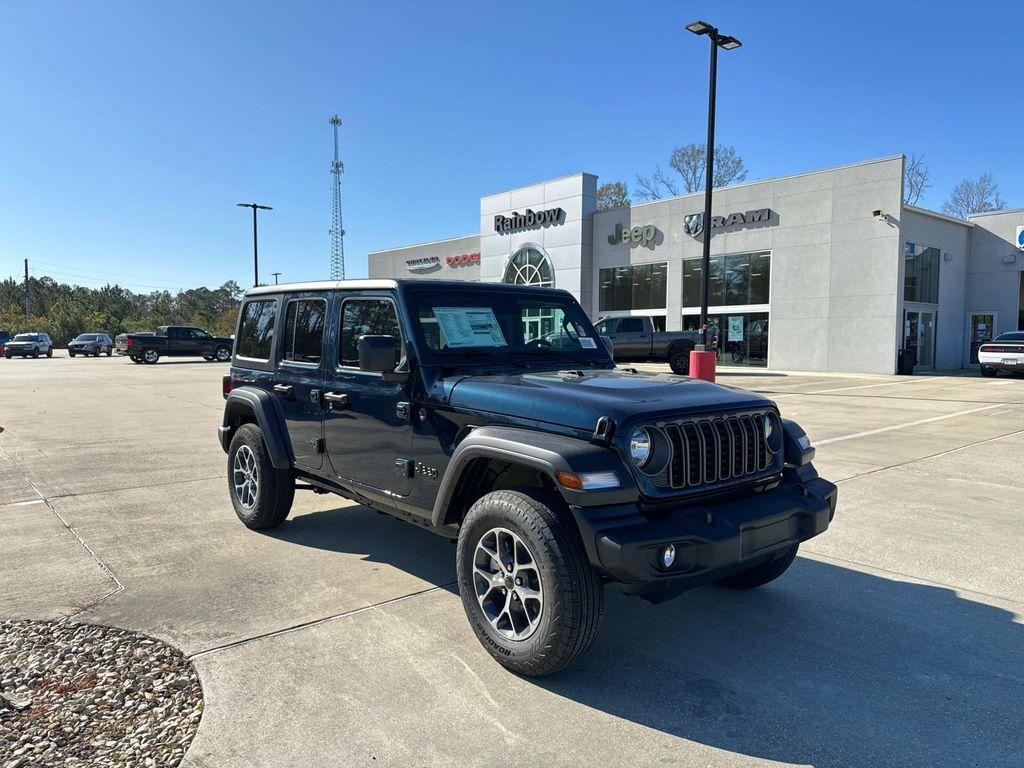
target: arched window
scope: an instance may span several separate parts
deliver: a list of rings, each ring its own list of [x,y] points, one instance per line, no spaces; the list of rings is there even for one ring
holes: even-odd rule
[[[549,259],[535,248],[527,247],[517,252],[512,258],[507,267],[502,281],[507,284],[554,287],[553,271]]]

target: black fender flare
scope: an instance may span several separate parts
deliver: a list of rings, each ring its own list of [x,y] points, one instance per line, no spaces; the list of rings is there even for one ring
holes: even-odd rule
[[[515,427],[489,426],[475,429],[459,443],[448,464],[441,481],[432,512],[432,525],[443,526],[446,513],[453,499],[463,475],[473,460],[482,458],[495,459],[534,468],[547,475],[569,505],[578,506],[621,505],[635,502],[640,495],[632,475],[612,447],[573,437]],[[615,489],[578,491],[567,488],[557,482],[556,475],[559,470],[578,474],[607,471],[615,472],[620,484]]]
[[[241,386],[232,390],[227,397],[222,425],[219,431],[222,447],[227,451],[234,431],[240,422],[239,415],[245,412],[251,412],[263,434],[271,462],[275,468],[286,469],[292,467],[292,453],[284,418],[280,405],[272,395],[264,390],[254,387]]]

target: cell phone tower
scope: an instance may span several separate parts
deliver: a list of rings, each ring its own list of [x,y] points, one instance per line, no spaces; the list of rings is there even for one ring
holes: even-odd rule
[[[344,169],[339,154],[339,131],[342,121],[338,115],[334,115],[330,119],[334,135],[334,156],[331,166],[333,201],[332,210],[330,274],[332,280],[345,280],[344,244],[343,240],[345,232],[342,225],[341,198],[341,175]]]

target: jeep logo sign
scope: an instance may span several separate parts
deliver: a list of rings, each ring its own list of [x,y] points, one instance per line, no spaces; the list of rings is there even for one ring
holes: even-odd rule
[[[748,226],[756,224],[765,224],[771,222],[772,212],[771,208],[764,208],[747,211],[731,213],[727,216],[712,216],[711,221],[712,232],[716,229],[724,227]],[[698,237],[704,230],[704,218],[703,213],[695,213],[684,216],[684,231],[694,237]]]
[[[501,233],[536,227],[547,226],[561,223],[565,216],[565,212],[561,207],[539,211],[528,209],[523,214],[513,211],[511,216],[495,215],[494,220],[494,231]]]
[[[621,224],[616,224],[614,233],[608,236],[608,242],[613,245],[626,244],[633,246],[639,244],[645,246],[654,241],[657,231],[656,227],[652,225],[637,226],[624,228]]]

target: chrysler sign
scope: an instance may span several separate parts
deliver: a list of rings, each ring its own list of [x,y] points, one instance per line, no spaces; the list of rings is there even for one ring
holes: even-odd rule
[[[537,211],[528,209],[523,213],[513,211],[510,216],[498,215],[494,216],[494,230],[499,233],[505,233],[523,229],[559,224],[564,221],[565,212],[561,207]]]
[[[440,260],[438,256],[431,256],[413,259],[406,261],[408,271],[417,272],[428,271],[440,266]]]
[[[742,227],[757,224],[766,224],[770,222],[772,217],[772,211],[769,207],[742,212],[735,212],[725,216],[711,216],[711,231],[724,227]],[[704,213],[695,213],[684,216],[684,229],[686,233],[697,238],[704,230]]]

